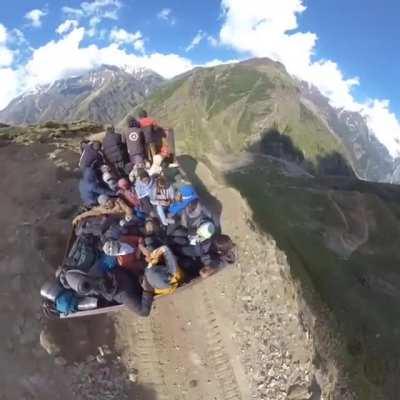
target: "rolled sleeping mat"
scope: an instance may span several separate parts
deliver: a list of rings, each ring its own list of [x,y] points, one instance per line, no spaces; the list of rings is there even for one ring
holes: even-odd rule
[[[87,296],[91,294],[95,291],[96,279],[88,275],[84,272],[79,270],[70,270],[65,273],[64,278],[70,288],[74,291],[79,295],[83,296]]]
[[[98,307],[98,299],[95,297],[85,297],[78,302],[78,309],[79,311],[83,311],[95,309]]]
[[[50,302],[55,302],[56,299],[65,289],[58,280],[53,280],[46,282],[41,288],[40,293],[43,298],[52,301]]]

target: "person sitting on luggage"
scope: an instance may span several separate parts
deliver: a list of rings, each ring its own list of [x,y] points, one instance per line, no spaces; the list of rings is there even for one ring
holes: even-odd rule
[[[167,218],[166,213],[174,200],[174,189],[172,185],[162,176],[158,176],[155,181],[150,193],[150,201],[152,205],[156,207],[157,214],[160,219],[161,223],[166,226],[175,222],[173,219]]]
[[[165,129],[164,130],[164,134],[162,147],[160,152],[170,167],[178,167],[178,163],[176,162],[175,153],[175,134],[173,129],[167,128]]]
[[[185,246],[189,244],[187,236],[187,232],[185,228],[176,226],[169,225],[167,232],[162,228],[159,219],[154,218],[150,218],[146,220],[143,228],[142,233],[144,237],[144,245],[147,250],[152,251],[164,245],[168,246],[173,250],[178,247]]]
[[[216,228],[213,222],[207,221],[201,224],[194,235],[189,235],[189,244],[176,248],[177,254],[181,257],[180,260],[182,267],[191,275],[195,276],[200,275],[205,277],[210,275],[215,272],[218,267],[222,265],[222,262],[217,261],[219,256],[214,248],[212,248],[215,239],[217,240],[217,247],[221,254],[221,261],[222,259],[222,251],[224,251],[223,256],[226,262],[228,259],[228,250],[225,251],[224,244],[220,245],[218,241],[226,242],[226,238],[221,239],[217,239],[219,235],[216,234]],[[227,248],[229,246],[225,244]]]
[[[81,155],[79,163],[79,167],[82,172],[87,168],[91,167],[95,168],[104,161],[101,152],[101,143],[98,141],[93,141],[89,142],[84,140],[81,144]]]
[[[209,221],[213,221],[212,215],[207,208],[202,205],[198,199],[193,199],[189,204],[181,213],[181,225],[188,229],[189,235],[195,235],[197,230],[203,222]]]
[[[102,172],[102,179],[103,181],[110,189],[111,190],[115,192],[117,189],[117,181],[115,177],[112,173],[111,169],[108,165],[104,164],[100,167],[100,171]]]
[[[125,203],[125,201],[119,198],[111,198],[106,195],[99,195],[98,200],[99,206],[95,207],[88,211],[82,213],[73,219],[73,223],[74,227],[76,225],[86,218],[103,215],[116,215],[121,218],[125,218],[125,221],[130,221],[133,217],[133,211],[131,207]]]
[[[194,201],[200,199],[197,193],[192,185],[182,185],[176,193],[175,200],[171,205],[169,209],[169,213],[173,216],[179,215]]]
[[[110,125],[106,127],[106,132],[105,136],[103,140],[103,153],[105,158],[108,163],[114,167],[116,172],[122,176],[125,176],[124,168],[128,161],[128,156],[126,146],[123,142],[120,134],[115,131],[114,126]]]
[[[145,272],[145,279],[147,282],[154,290],[154,295],[167,295],[173,293],[183,281],[183,273],[178,266],[176,257],[168,246],[162,246],[151,252],[145,252],[146,261],[148,262]]]
[[[140,210],[149,215],[152,213],[153,208],[150,202],[150,194],[154,185],[154,181],[144,169],[138,171],[138,177],[135,183],[135,190],[137,195],[140,202]]]
[[[98,204],[97,198],[101,195],[108,195],[110,196],[115,195],[113,191],[101,185],[98,179],[95,170],[91,167],[89,167],[84,170],[83,175],[79,183],[79,190],[81,199],[85,207],[90,208]]]
[[[131,184],[127,179],[123,178],[121,178],[118,182],[118,191],[117,193],[130,207],[139,209],[140,207],[140,202],[136,193],[133,188]]]
[[[139,276],[143,274],[145,265],[142,259],[142,252],[139,246],[144,244],[143,238],[136,236],[121,236],[119,240],[108,240],[104,243],[103,248],[103,252],[108,256],[116,257],[119,266],[128,270],[134,274],[134,275]]]
[[[132,184],[136,184],[135,183],[138,178],[138,175],[141,170],[145,170],[145,164],[144,162],[142,163],[138,163],[134,165],[131,169],[129,173],[129,180]]]
[[[147,156],[148,160],[152,162],[153,158],[157,153],[156,144],[156,140],[154,131],[158,127],[158,123],[154,119],[149,117],[146,111],[142,109],[138,112],[140,128],[142,129],[144,136],[145,143],[147,152]]]
[[[148,172],[150,176],[160,175],[162,173],[163,169],[162,165],[163,161],[163,156],[160,154],[155,154],[153,158],[153,162]]]
[[[127,146],[131,166],[138,164],[144,164],[145,158],[145,146],[144,135],[143,131],[140,127],[139,122],[132,116],[127,117],[127,128],[123,135],[123,139]]]

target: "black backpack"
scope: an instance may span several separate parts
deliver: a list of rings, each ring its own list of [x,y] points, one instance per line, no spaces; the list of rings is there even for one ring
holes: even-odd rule
[[[64,262],[64,267],[68,269],[70,268],[77,269],[87,272],[94,264],[98,257],[99,252],[96,247],[96,239],[92,236],[81,236],[77,237],[70,250]]]

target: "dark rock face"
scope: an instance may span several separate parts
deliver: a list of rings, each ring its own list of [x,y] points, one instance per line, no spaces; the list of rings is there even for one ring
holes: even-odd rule
[[[0,114],[0,120],[12,124],[29,124],[43,122],[51,120],[67,122],[84,119],[102,123],[118,122],[150,93],[164,81],[162,77],[149,70],[141,70],[129,73],[117,67],[111,66],[102,66],[97,69],[76,77],[57,81],[51,84],[40,87],[36,92],[26,93],[13,100]]]

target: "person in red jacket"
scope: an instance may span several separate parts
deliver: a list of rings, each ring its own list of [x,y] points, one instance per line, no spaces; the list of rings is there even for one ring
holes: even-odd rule
[[[145,110],[139,110],[139,125],[143,132],[144,136],[147,153],[149,162],[152,162],[153,156],[157,153],[155,131],[159,126],[156,120],[150,118]]]
[[[119,240],[115,240],[111,239],[105,242],[103,247],[103,251],[106,255],[116,257],[119,266],[131,272],[136,276],[141,276],[144,271],[145,263],[142,257],[141,247],[144,243],[143,238],[136,236],[121,236]]]

